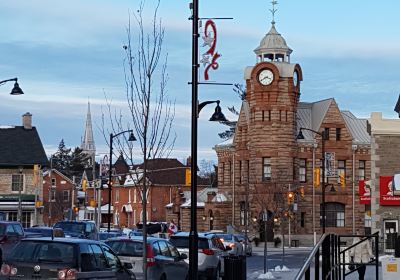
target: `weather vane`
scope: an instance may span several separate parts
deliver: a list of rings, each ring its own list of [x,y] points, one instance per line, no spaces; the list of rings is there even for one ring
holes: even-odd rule
[[[277,6],[278,2],[273,0],[272,2],[271,0],[272,5],[272,9],[270,9],[270,11],[272,14],[272,20],[271,24],[274,25],[275,23],[274,16],[277,10],[275,7],[276,4]]]

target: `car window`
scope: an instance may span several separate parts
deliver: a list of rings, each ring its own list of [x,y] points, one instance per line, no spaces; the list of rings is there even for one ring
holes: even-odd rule
[[[174,247],[171,243],[167,242],[166,242],[168,246],[171,256],[172,257],[174,258],[179,257],[180,254],[179,253],[175,246]]]
[[[160,255],[161,255],[160,249],[158,243],[159,242],[154,242],[152,245],[153,253],[155,256]]]
[[[15,249],[11,253],[10,259],[19,261],[24,262],[36,262],[36,261],[48,263],[66,263],[70,264],[75,263],[76,258],[74,256],[74,245],[70,244],[54,242],[46,242],[28,241],[24,241],[19,243]]]
[[[82,272],[92,271],[96,271],[97,269],[97,265],[95,257],[92,250],[87,243],[82,243],[80,247],[81,261],[81,268]]]
[[[6,230],[6,234],[13,233],[15,233],[15,231],[12,225],[7,225]]]
[[[92,251],[96,262],[96,266],[100,269],[109,269],[110,267],[104,255],[102,250],[99,245],[95,244],[91,244],[89,245]]]
[[[216,237],[214,237],[210,240],[212,240],[213,246],[221,250],[225,250],[224,246],[220,239]]]
[[[20,236],[23,236],[24,235],[23,230],[21,225],[15,224],[12,226],[14,227],[14,231]]]
[[[110,246],[114,252],[115,252],[120,256],[131,256],[138,257],[142,256],[143,252],[143,249],[142,242],[126,241],[121,241],[116,241],[106,242],[106,244]]]
[[[180,248],[189,248],[189,237],[181,236],[171,236],[170,240],[169,240],[175,247]],[[208,239],[206,238],[199,238],[198,241],[198,248],[201,249],[207,249],[209,248]]]
[[[166,242],[164,241],[160,241],[158,242],[159,244],[161,255],[165,256],[170,257],[171,255]]]
[[[0,227],[0,235],[4,235],[6,230],[6,226],[3,224],[1,224]]]
[[[105,243],[110,247],[116,252],[118,253],[121,247],[122,243],[122,242],[115,240],[113,241],[106,241]]]
[[[106,246],[102,246],[105,256],[111,269],[116,270],[121,268],[121,265],[119,260],[117,256],[111,250],[111,249]]]

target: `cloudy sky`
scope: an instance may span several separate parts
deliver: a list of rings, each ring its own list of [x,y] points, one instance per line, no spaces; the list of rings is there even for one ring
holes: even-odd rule
[[[68,146],[78,146],[83,135],[88,99],[91,103],[96,145],[99,154],[108,150],[98,128],[101,124],[101,109],[105,104],[104,94],[108,95],[117,106],[124,106],[123,46],[126,42],[126,29],[130,12],[136,12],[139,1],[129,0],[71,0],[67,1],[45,0],[0,0],[0,80],[17,77],[25,94],[21,96],[8,95],[12,82],[0,86],[0,125],[20,125],[22,113],[29,112],[33,114],[33,124],[37,127],[47,153],[53,154],[62,138]],[[291,61],[301,64],[303,70],[302,101],[313,101],[334,97],[341,109],[350,110],[359,117],[368,117],[372,111],[382,111],[385,117],[396,118],[393,108],[400,92],[400,33],[399,0],[383,0],[378,2],[370,0],[305,1],[283,0],[277,6],[276,27],[293,50]],[[233,20],[216,20],[218,31],[217,51],[223,55],[219,60],[219,70],[210,73],[212,80],[225,83],[243,83],[243,68],[256,64],[254,50],[271,25],[270,1],[264,0],[236,1],[228,0],[200,0],[200,17],[233,17]],[[189,1],[175,0],[161,0],[160,15],[166,31],[164,49],[168,55],[168,96],[176,102],[176,115],[173,128],[177,135],[177,141],[172,156],[182,159],[190,155],[190,119],[191,89],[188,83],[191,78],[191,29]],[[207,121],[213,110],[213,106],[207,106],[201,114],[199,124],[199,158],[216,159],[212,147],[221,141],[216,134],[226,129],[221,125]],[[224,112],[228,106],[240,107],[240,103],[230,86],[199,86],[199,101],[220,99]],[[151,11],[154,6],[154,0],[147,0],[146,11]]]

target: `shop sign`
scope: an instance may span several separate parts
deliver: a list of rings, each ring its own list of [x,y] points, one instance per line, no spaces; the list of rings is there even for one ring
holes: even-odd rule
[[[359,194],[360,204],[369,205],[371,202],[371,180],[366,181],[364,180],[360,180],[359,183]]]
[[[380,176],[380,205],[387,205],[400,206],[400,182],[397,178],[399,174],[394,175],[396,176]],[[394,182],[398,181],[398,183],[397,184]]]

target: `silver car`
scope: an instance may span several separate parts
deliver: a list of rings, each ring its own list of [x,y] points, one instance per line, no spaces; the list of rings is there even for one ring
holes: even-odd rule
[[[198,233],[198,274],[200,279],[219,280],[224,273],[224,261],[223,257],[227,255],[226,249],[223,244],[218,237],[214,234],[210,234]],[[182,253],[188,254],[189,250],[189,232],[178,232],[170,237],[170,242],[174,244],[178,249]]]
[[[188,264],[183,260],[187,259],[187,255],[181,254],[173,244],[167,240],[158,238],[148,237],[146,246],[147,254],[147,273],[148,279],[162,280],[169,279],[183,280],[188,279]],[[132,267],[131,271],[140,279],[143,274],[143,260],[142,256],[143,250],[143,242],[142,237],[121,237],[107,240],[105,243],[111,247],[116,252],[122,263],[130,263]]]

